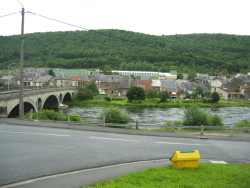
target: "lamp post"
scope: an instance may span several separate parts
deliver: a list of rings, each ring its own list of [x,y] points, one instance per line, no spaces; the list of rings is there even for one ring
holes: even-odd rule
[[[9,90],[9,68],[12,64],[16,64],[15,63],[11,63],[8,67],[8,92]]]

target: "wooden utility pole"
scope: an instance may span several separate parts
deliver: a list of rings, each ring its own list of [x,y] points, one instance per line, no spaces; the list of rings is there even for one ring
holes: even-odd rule
[[[23,120],[24,116],[24,110],[23,93],[23,87],[24,89],[23,82],[23,71],[24,55],[24,8],[22,6],[22,16],[21,33],[21,41],[20,58],[20,85],[19,102],[19,119],[22,120]]]

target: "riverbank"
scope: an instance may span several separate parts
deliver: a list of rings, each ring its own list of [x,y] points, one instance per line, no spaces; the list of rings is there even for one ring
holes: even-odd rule
[[[201,99],[189,99],[191,100],[179,99],[175,100],[169,99],[164,103],[159,103],[159,99],[151,100],[146,99],[146,100],[138,102],[130,102],[129,103],[127,99],[119,100],[115,100],[107,101],[106,100],[102,98],[97,98],[99,99],[88,100],[78,101],[76,100],[65,103],[71,107],[74,106],[99,106],[103,107],[108,106],[114,106],[135,107],[152,107],[173,108],[180,108],[184,107],[189,106],[192,104],[196,104],[201,107],[207,108],[211,108],[232,107],[250,107],[250,105],[249,101],[237,99],[229,101],[230,100],[221,100],[217,103],[203,103]]]

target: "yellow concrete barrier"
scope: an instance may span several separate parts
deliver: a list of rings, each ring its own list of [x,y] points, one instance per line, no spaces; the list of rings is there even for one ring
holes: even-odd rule
[[[195,151],[176,151],[173,155],[169,160],[171,161],[172,165],[176,167],[177,168],[197,168],[198,166],[198,162],[200,159],[200,155],[198,150],[193,150]]]

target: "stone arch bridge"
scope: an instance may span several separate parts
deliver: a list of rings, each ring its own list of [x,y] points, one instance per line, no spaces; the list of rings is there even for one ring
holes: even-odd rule
[[[28,112],[32,109],[37,112],[38,111],[45,109],[59,109],[59,108],[63,103],[71,98],[77,91],[75,87],[54,87],[50,88],[42,88],[36,89],[24,90],[23,96],[24,108],[24,113]],[[19,116],[19,91],[12,91],[10,92],[1,92],[0,95],[0,117],[4,118],[9,117],[15,117]]]

